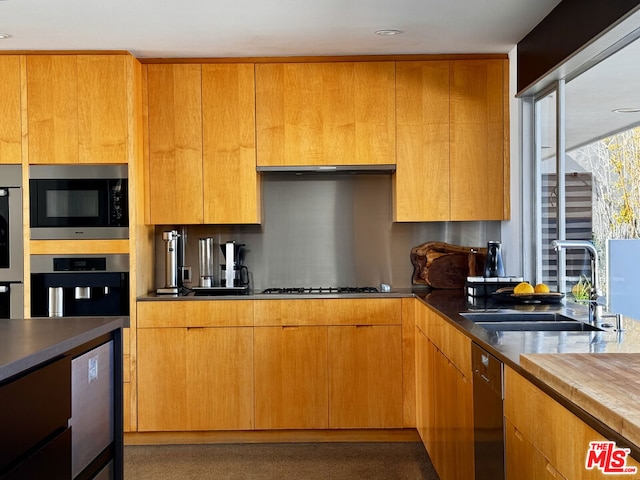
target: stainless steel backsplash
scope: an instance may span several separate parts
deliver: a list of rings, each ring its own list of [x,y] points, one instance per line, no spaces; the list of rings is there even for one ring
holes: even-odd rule
[[[185,226],[186,238],[185,263],[192,268],[193,286],[198,286],[198,239],[202,237],[214,237],[217,244],[232,240],[247,245],[246,264],[250,270],[252,288],[259,289],[282,286],[377,286],[385,282],[395,288],[410,287],[413,268],[410,259],[410,248],[428,241],[440,241],[469,246],[486,246],[487,240],[500,240],[500,222],[458,222],[392,223],[391,175],[312,175],[270,174],[263,177],[263,225],[237,225],[231,226],[209,225]],[[156,286],[164,285],[164,261],[162,231],[182,226],[156,226]],[[223,263],[220,248],[216,246],[217,264]]]

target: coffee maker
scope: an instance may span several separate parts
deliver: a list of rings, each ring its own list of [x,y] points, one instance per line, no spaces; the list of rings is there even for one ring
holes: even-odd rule
[[[249,282],[248,268],[244,264],[246,249],[246,244],[239,244],[234,241],[228,241],[220,245],[225,261],[221,266],[221,286],[227,288],[248,288]]]

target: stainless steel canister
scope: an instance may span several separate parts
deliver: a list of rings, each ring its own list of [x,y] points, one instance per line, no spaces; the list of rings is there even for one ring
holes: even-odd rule
[[[200,287],[213,287],[214,269],[214,238],[211,237],[199,238],[199,260],[200,282]]]

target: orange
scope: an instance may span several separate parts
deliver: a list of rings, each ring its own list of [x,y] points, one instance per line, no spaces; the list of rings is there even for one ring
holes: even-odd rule
[[[515,286],[513,290],[514,294],[531,294],[535,292],[534,287],[530,284],[527,282],[522,282]]]
[[[549,287],[545,284],[544,283],[540,283],[536,285],[534,289],[535,293],[549,293],[550,291]]]

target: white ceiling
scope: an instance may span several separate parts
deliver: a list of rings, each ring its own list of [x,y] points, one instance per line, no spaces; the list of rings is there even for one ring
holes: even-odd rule
[[[0,32],[11,34],[11,38],[0,40],[0,50],[127,50],[139,58],[170,57],[226,57],[375,54],[490,53],[506,53],[558,4],[560,0],[177,0],[0,0]],[[390,37],[374,35],[378,29],[398,29],[405,33]]]

